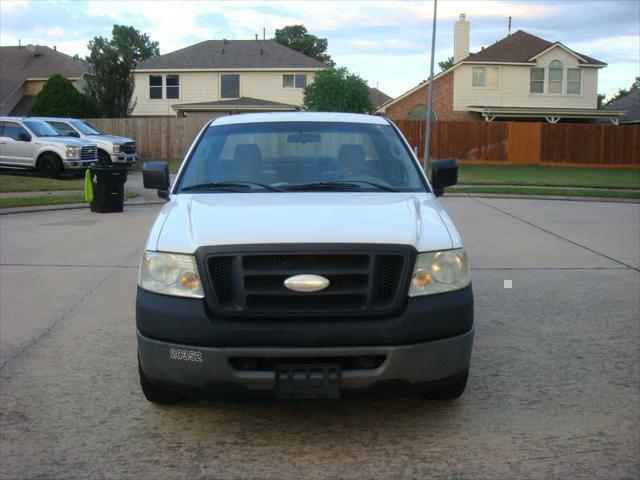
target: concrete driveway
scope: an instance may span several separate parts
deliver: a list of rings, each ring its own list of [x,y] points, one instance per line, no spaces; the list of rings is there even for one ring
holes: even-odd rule
[[[165,408],[146,403],[137,384],[134,314],[136,272],[142,246],[158,207],[129,207],[124,214],[95,214],[80,210],[0,216],[0,478],[28,478],[257,478],[261,479],[442,477],[454,478],[637,478],[640,474],[640,272],[640,208],[638,204],[463,198],[444,198],[443,203],[463,234],[473,267],[477,332],[469,387],[459,402],[428,402],[418,397],[349,399],[328,403],[282,403],[214,401],[193,401]],[[504,289],[504,280],[512,280],[513,289]]]

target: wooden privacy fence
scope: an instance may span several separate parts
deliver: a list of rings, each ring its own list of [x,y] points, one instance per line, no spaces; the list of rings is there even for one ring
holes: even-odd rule
[[[193,118],[161,117],[135,117],[133,118],[108,118],[88,119],[87,122],[106,134],[126,136],[136,141],[138,153],[141,159],[167,160],[172,159],[182,159],[198,133],[204,125],[205,120]]]
[[[430,159],[454,157],[460,160],[501,164],[560,164],[598,166],[640,166],[640,125],[555,124],[518,122],[479,122],[436,121],[432,124]],[[140,117],[136,118],[112,118],[88,119],[89,123],[105,133],[130,137],[136,141],[141,159],[181,159],[204,124],[203,120],[194,118],[158,117]],[[418,146],[421,160],[424,151],[425,121],[399,120],[395,122],[412,146]]]
[[[596,166],[640,166],[640,125],[558,124],[519,122],[480,122],[434,121],[432,125],[430,153],[430,159],[454,157],[460,160],[501,164],[558,164]],[[423,158],[426,121],[398,120],[395,122],[412,146],[418,146],[420,159]]]

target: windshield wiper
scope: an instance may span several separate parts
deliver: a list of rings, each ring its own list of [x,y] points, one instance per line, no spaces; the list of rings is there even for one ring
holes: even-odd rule
[[[396,192],[397,190],[392,187],[385,185],[373,182],[362,180],[350,180],[348,181],[317,182],[302,184],[293,184],[285,187],[286,190],[329,190],[333,189],[337,190],[344,189],[349,189],[355,187],[360,188],[360,184],[364,184],[372,186],[385,191]]]
[[[282,190],[262,183],[246,181],[231,181],[227,182],[213,182],[198,184],[196,184],[181,188],[181,191],[197,190],[220,189],[234,188],[251,189],[252,186],[257,186],[267,190],[278,192],[282,192]]]

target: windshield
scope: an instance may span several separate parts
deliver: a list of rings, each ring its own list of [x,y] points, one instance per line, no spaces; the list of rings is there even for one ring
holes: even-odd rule
[[[36,136],[41,137],[49,137],[62,136],[54,127],[43,121],[37,120],[25,120],[24,123]]]
[[[426,187],[419,174],[418,167],[393,127],[388,125],[328,122],[270,122],[266,123],[242,124],[209,127],[196,146],[179,181],[178,191],[200,192],[215,191],[249,192],[322,190],[331,191],[375,191],[379,192],[398,191],[406,192],[425,191]]]
[[[79,121],[75,120],[70,122],[75,128],[85,135],[102,135],[102,132],[101,132],[95,128],[88,124],[82,121]]]

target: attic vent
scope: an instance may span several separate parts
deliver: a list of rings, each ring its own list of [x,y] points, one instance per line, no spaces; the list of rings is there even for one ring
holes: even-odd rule
[[[32,44],[30,44],[26,46],[27,51],[34,57],[40,55],[40,54],[37,49],[37,46]]]

